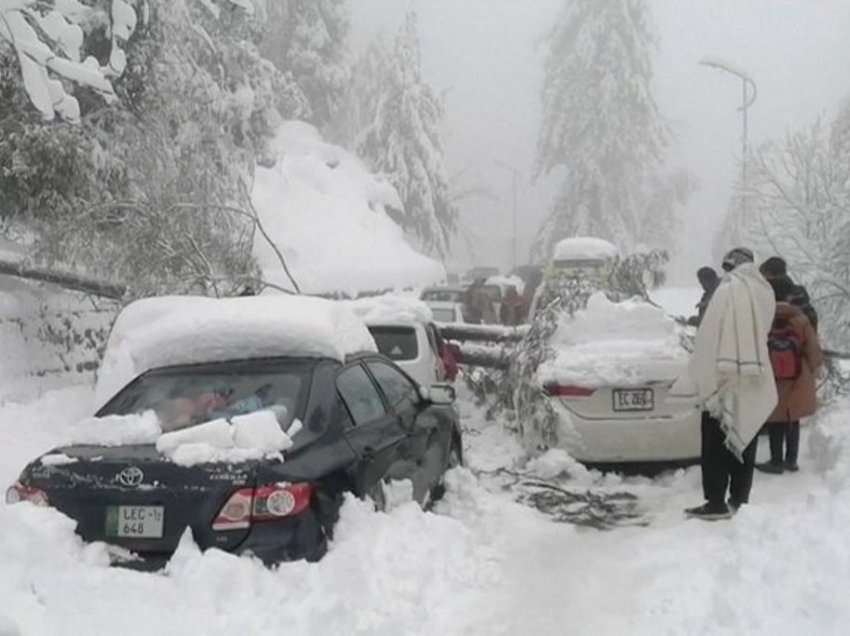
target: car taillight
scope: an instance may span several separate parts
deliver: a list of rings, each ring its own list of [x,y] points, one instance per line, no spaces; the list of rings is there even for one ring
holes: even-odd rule
[[[552,397],[577,398],[583,398],[590,397],[595,393],[595,389],[588,388],[571,385],[549,384],[544,387],[545,393]]]
[[[280,484],[260,487],[253,489],[241,489],[233,493],[221,510],[212,524],[213,530],[222,531],[249,528],[253,522],[273,521],[297,515],[309,507],[314,492],[313,485],[306,483],[297,483],[293,484]]]
[[[49,501],[45,492],[39,489],[22,485],[18,482],[8,489],[5,496],[5,500],[7,504],[13,504],[25,501],[41,507],[45,507],[49,505]]]

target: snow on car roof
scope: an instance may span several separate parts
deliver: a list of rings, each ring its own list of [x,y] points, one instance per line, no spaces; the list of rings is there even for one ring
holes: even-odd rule
[[[619,257],[619,251],[617,247],[611,243],[602,239],[590,237],[574,237],[565,239],[557,243],[554,250],[553,258],[555,261],[574,260],[584,260],[588,259],[601,260]]]
[[[343,302],[360,318],[368,325],[379,325],[425,323],[433,322],[433,317],[430,307],[424,302],[415,297],[392,294],[372,297]]]
[[[128,305],[119,315],[113,327],[99,372],[95,394],[97,405],[102,405],[135,378],[146,371],[167,366],[280,356],[324,357],[342,360],[352,352],[377,350],[374,341],[362,321],[343,303],[316,298],[276,295],[219,299],[202,297],[174,296],[143,299]]]
[[[571,316],[565,313],[549,343],[555,352],[554,357],[544,362],[538,370],[538,381],[542,385],[554,382],[592,388],[607,386],[634,386],[650,381],[673,381],[683,372],[688,360],[688,354],[682,346],[677,325],[659,308],[639,299],[613,303],[601,292],[591,297],[585,310],[580,311]]]

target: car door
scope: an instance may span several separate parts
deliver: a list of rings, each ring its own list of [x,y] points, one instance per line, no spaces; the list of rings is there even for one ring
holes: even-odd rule
[[[411,465],[410,473],[406,477],[412,480],[415,498],[421,502],[434,485],[438,483],[443,471],[450,441],[450,429],[420,396],[418,386],[400,370],[388,362],[378,359],[368,359],[366,364],[370,372],[377,382],[391,410],[398,415],[401,423],[409,438],[407,443],[403,449]]]
[[[383,479],[398,479],[397,474],[411,470],[407,465],[405,444],[408,440],[408,432],[402,427],[400,417],[389,409],[381,393],[361,363],[357,362],[345,367],[337,374],[336,383],[338,393],[350,418],[346,433],[346,437],[359,458],[351,476],[358,494],[364,494]]]

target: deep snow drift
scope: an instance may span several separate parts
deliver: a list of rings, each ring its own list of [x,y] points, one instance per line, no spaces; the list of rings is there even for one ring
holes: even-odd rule
[[[850,545],[846,540],[850,514],[850,404],[839,404],[825,414],[818,426],[804,434],[801,473],[781,476],[756,475],[752,504],[730,521],[711,524],[683,518],[681,509],[700,500],[698,469],[680,471],[653,479],[604,476],[584,469],[562,453],[552,452],[527,464],[515,439],[502,423],[487,421],[466,398],[461,402],[468,466],[449,475],[447,499],[432,513],[425,513],[409,502],[400,502],[388,513],[375,513],[363,502],[348,500],[329,555],[319,564],[289,563],[272,572],[249,560],[211,551],[201,555],[190,541],[184,542],[165,574],[144,574],[109,568],[103,545],[82,546],[73,534],[73,523],[57,513],[28,505],[0,506],[0,628],[27,636],[66,634],[139,634],[331,634],[513,635],[530,634],[844,634],[850,614],[845,595],[850,576]],[[91,389],[75,388],[49,393],[36,402],[0,406],[0,483],[12,482],[22,465],[63,438],[65,425],[90,411]],[[625,493],[635,498],[635,517],[607,532],[553,522],[560,510],[517,504],[513,498],[537,481],[593,499]]]
[[[341,148],[324,142],[315,128],[301,122],[288,122],[280,128],[272,146],[278,152],[278,163],[272,168],[257,167],[252,198],[264,228],[283,253],[300,287],[308,293],[373,291],[426,285],[439,282],[445,278],[445,270],[441,264],[415,251],[407,242],[400,227],[387,215],[387,208],[401,209],[402,204],[394,188],[387,182],[370,173],[358,158]],[[255,254],[268,281],[288,289],[292,287],[282,268],[278,256],[259,232],[255,238]]]

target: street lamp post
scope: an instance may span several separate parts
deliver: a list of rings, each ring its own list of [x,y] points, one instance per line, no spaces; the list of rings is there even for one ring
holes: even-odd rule
[[[517,228],[518,192],[520,172],[516,167],[496,159],[495,164],[499,167],[511,172],[512,177],[512,253],[513,268],[515,271],[518,265]]]
[[[707,57],[698,62],[702,65],[728,72],[740,78],[742,82],[742,104],[738,109],[742,114],[742,165],[741,174],[743,194],[742,199],[742,212],[746,217],[747,209],[747,182],[748,136],[748,111],[757,99],[757,88],[755,82],[749,74],[731,63],[717,58]]]

